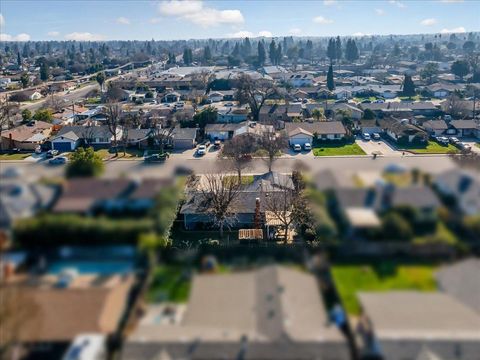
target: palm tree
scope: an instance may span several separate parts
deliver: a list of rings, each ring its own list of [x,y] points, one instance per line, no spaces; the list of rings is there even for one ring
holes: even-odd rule
[[[322,118],[323,120],[324,116],[324,113],[322,109],[316,108],[312,110],[312,117],[318,121]]]

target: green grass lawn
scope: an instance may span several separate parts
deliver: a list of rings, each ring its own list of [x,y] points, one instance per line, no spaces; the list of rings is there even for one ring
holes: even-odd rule
[[[160,302],[164,301],[169,302],[187,302],[190,289],[190,281],[189,277],[185,271],[184,267],[175,265],[159,265],[154,271],[152,284],[147,293],[147,302]]]
[[[427,145],[424,147],[418,146],[412,146],[404,147],[404,149],[412,151],[416,153],[422,154],[435,153],[440,153],[444,154],[448,153],[452,151],[458,151],[458,150],[454,145],[450,144],[448,146],[444,146],[434,141],[429,141]]]
[[[253,183],[254,181],[254,176],[252,175],[242,175],[241,178],[241,184],[244,185],[249,185]],[[235,179],[239,177],[237,176],[228,176],[225,178],[229,178],[234,177]]]
[[[126,149],[126,151],[124,155],[123,148],[119,148],[118,151],[118,155],[117,159],[123,159],[134,158],[143,157],[143,153],[145,153],[141,150],[135,149]],[[103,160],[109,159],[113,157],[114,157],[115,153],[110,151],[109,149],[100,149],[94,152],[101,156]]]
[[[12,154],[0,154],[0,160],[23,160],[28,157],[32,155],[33,154],[27,153],[16,153]]]
[[[367,155],[361,148],[358,144],[354,143],[353,144],[339,145],[324,145],[317,147],[313,148],[313,154],[316,156],[327,156],[350,155]]]
[[[395,264],[391,262],[380,262],[375,265],[370,264],[338,265],[332,267],[332,274],[338,291],[347,312],[352,315],[357,315],[360,311],[360,306],[356,294],[361,291],[411,290],[428,291],[437,290],[434,278],[435,267],[428,265],[415,265]]]
[[[480,143],[476,143],[475,146],[479,148],[480,148]]]

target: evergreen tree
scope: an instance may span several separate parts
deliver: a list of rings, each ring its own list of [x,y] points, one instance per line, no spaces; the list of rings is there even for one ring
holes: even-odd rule
[[[330,60],[330,63],[334,62],[333,61],[336,57],[336,52],[335,41],[332,37],[331,39],[329,39],[327,50],[327,55]]]
[[[276,52],[276,63],[277,65],[281,63],[282,57],[282,48],[281,44],[278,44],[278,46]]]
[[[20,66],[22,65],[22,62],[20,52],[17,52],[17,65]]]
[[[46,60],[43,60],[40,67],[40,79],[43,81],[47,81],[49,77],[49,68],[47,64]]]
[[[276,45],[274,40],[271,41],[269,48],[269,57],[272,64],[274,65],[276,64],[277,54]]]
[[[345,57],[348,61],[352,62],[358,59],[359,58],[358,49],[355,40],[351,39],[348,39],[346,44]]]
[[[327,75],[327,88],[331,91],[333,91],[335,88],[333,73],[333,68],[332,64],[330,64],[329,69]]]
[[[250,41],[248,37],[247,36],[244,40],[242,49],[243,57],[246,58],[250,56],[251,55],[252,49]]]
[[[405,75],[403,85],[403,89],[402,93],[404,96],[408,96],[410,97],[415,96],[416,92],[415,91],[415,86],[411,76],[407,75]]]
[[[263,42],[264,41],[259,41],[258,44],[258,62],[260,66],[263,66],[265,62],[266,58],[266,54],[265,49]]]
[[[338,35],[335,44],[335,50],[336,58],[337,60],[341,60],[342,56],[342,49],[341,40],[339,36]]]
[[[210,46],[206,45],[208,46],[205,46],[203,54],[203,59],[206,64],[207,64],[211,61],[212,57]]]

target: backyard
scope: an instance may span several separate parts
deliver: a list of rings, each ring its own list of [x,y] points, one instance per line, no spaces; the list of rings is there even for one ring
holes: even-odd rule
[[[352,144],[323,144],[313,149],[313,154],[316,156],[335,156],[356,155],[367,155],[361,148],[358,144],[354,143]]]
[[[190,289],[190,275],[184,266],[179,265],[158,265],[153,272],[153,278],[151,286],[147,293],[147,301],[152,302],[160,302],[164,301],[171,302],[187,302]]]
[[[349,264],[332,266],[332,275],[338,291],[339,295],[348,314],[357,316],[360,312],[360,306],[356,294],[360,291],[377,291],[402,290],[435,291],[436,287],[434,276],[435,266],[422,264],[422,265],[399,264],[385,261],[374,264]]]
[[[454,145],[450,144],[446,146],[442,145],[437,142],[433,141],[428,141],[427,145],[426,146],[416,145],[406,146],[402,146],[403,149],[414,152],[414,153],[423,154],[444,154],[454,151],[452,152],[457,152],[458,150]]]

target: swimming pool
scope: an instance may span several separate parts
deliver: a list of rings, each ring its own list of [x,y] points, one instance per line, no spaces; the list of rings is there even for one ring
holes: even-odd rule
[[[124,261],[102,261],[80,260],[56,260],[49,263],[47,269],[47,273],[55,275],[59,274],[65,269],[76,269],[79,274],[96,274],[103,275],[124,274],[133,272],[134,268],[133,263]]]

